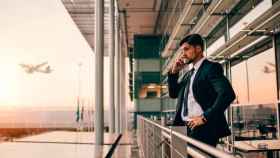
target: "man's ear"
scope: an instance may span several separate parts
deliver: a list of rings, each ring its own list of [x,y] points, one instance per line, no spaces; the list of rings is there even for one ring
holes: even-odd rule
[[[197,45],[193,48],[195,48],[196,52],[201,52],[202,54],[202,50],[201,46]]]

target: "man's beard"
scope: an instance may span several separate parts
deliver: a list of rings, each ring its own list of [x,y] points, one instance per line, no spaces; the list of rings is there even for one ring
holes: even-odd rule
[[[193,61],[193,59],[189,59],[186,63],[187,64],[191,64]]]
[[[193,56],[189,58],[187,62],[187,64],[189,64],[193,63],[194,59],[195,59],[195,55],[196,51],[194,51],[192,55]]]

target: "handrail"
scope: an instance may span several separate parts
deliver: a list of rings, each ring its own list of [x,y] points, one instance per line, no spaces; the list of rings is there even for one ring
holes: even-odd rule
[[[174,109],[163,110],[162,112],[176,112],[176,111],[175,107]]]
[[[278,104],[280,103],[280,100],[274,100],[276,101],[268,102],[264,102],[250,103],[235,103],[231,104],[231,107],[237,107],[244,106],[242,107],[247,106],[252,106],[261,105],[259,104],[263,105]]]
[[[206,156],[208,155],[201,153],[203,152],[200,152],[192,147],[188,147],[187,149],[188,153],[191,153],[189,154],[193,156],[194,157],[207,158],[210,156]],[[167,133],[165,132],[161,132],[162,136],[170,140],[171,140],[171,136]]]
[[[171,129],[158,124],[142,116],[138,116],[138,119],[142,120],[151,124],[155,126],[168,133],[170,133],[171,137],[173,135],[190,144],[196,147],[202,151],[216,157],[223,158],[235,158],[234,156],[217,149],[211,146],[196,140],[180,133],[172,130]]]
[[[277,101],[269,102],[265,102],[251,103],[237,103],[239,104],[235,103],[233,103],[229,106],[232,107],[239,107],[243,106],[241,107],[248,106],[254,106],[262,104],[263,105],[275,104],[279,104],[280,102],[280,100],[275,100]],[[172,109],[164,110],[161,112],[176,112],[176,108]]]

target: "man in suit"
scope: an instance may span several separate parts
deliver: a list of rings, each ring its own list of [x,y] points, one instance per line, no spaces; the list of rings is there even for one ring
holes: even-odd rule
[[[198,34],[191,34],[182,39],[180,43],[180,49],[182,49],[182,53],[179,58],[177,58],[168,74],[168,82],[169,94],[171,98],[177,98],[177,108],[174,123],[175,126],[187,126],[188,136],[215,147],[218,143],[218,139],[230,135],[230,131],[225,118],[224,112],[229,106],[235,98],[235,94],[230,83],[224,75],[222,66],[218,63],[207,60],[203,54],[204,42],[202,37]],[[183,69],[186,64],[192,64],[192,69],[186,73],[181,81],[178,81],[179,75],[179,71]]]

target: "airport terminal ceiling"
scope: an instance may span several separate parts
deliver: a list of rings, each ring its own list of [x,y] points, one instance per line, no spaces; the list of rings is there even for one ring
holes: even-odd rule
[[[121,30],[124,42],[128,44],[128,48],[133,48],[133,39],[134,35],[139,34],[151,35],[152,34],[162,34],[165,29],[166,18],[168,18],[168,14],[171,13],[172,9],[175,5],[175,3],[185,3],[186,0],[175,1],[169,0],[117,0],[118,9],[120,17],[121,25]],[[95,19],[94,14],[95,0],[62,0],[63,4],[81,32],[91,47],[94,50],[94,29]],[[110,36],[109,29],[110,23],[109,10],[109,6],[110,0],[104,0],[105,10],[104,20],[105,44],[105,54],[108,55],[106,49],[108,48]]]

